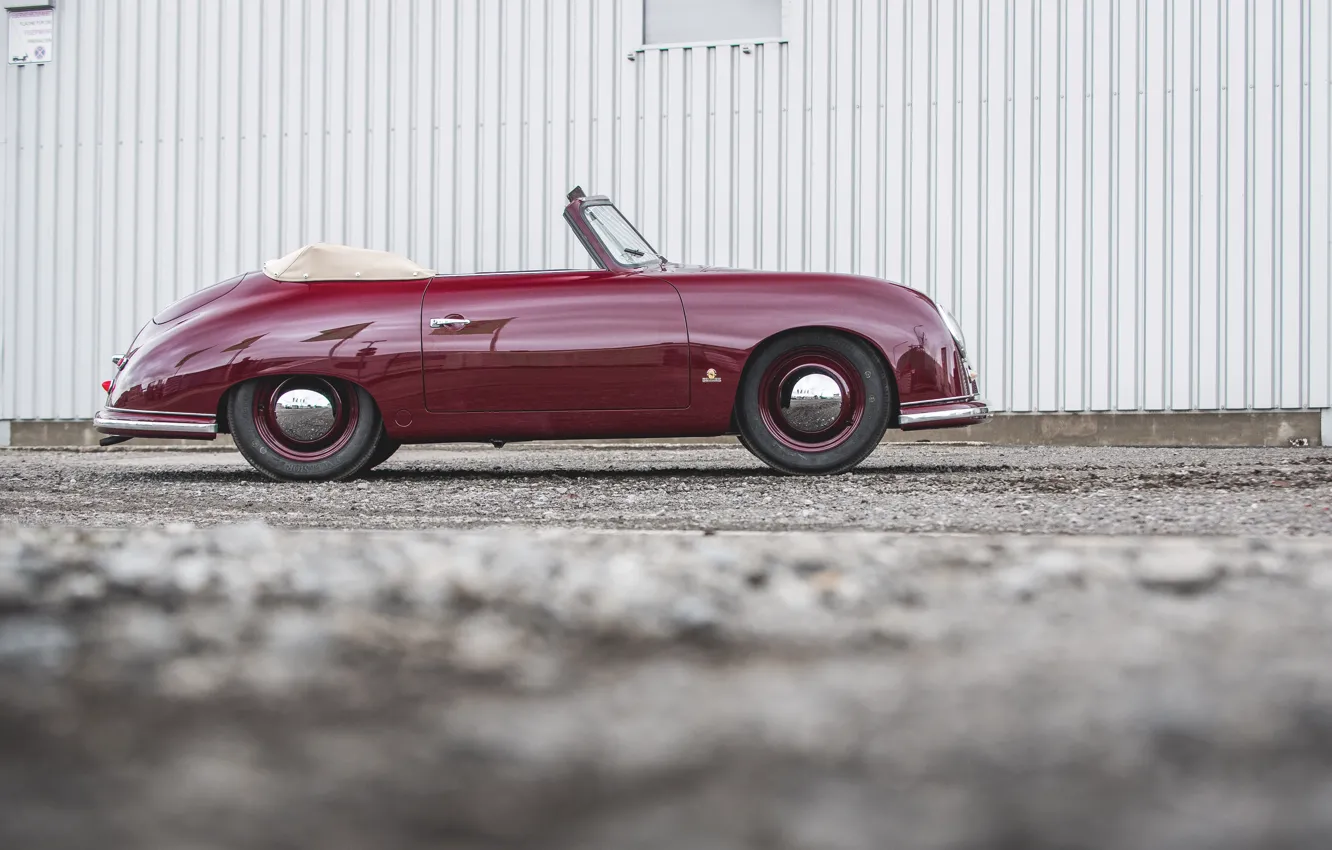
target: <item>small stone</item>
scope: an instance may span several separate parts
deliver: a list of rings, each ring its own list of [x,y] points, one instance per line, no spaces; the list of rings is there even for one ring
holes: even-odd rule
[[[1222,565],[1210,557],[1207,552],[1175,552],[1172,556],[1162,553],[1153,555],[1149,561],[1139,563],[1134,569],[1135,577],[1140,586],[1152,591],[1170,593],[1181,596],[1197,595],[1215,587],[1225,575]]]
[[[263,554],[276,548],[280,536],[262,521],[248,521],[232,525],[222,526],[208,531],[207,538],[211,549],[220,554],[232,556],[243,556]]]
[[[498,673],[518,668],[525,659],[525,650],[522,633],[499,616],[492,614],[478,614],[467,619],[459,628],[454,639],[452,660],[460,669],[475,673]]]
[[[1034,599],[1044,587],[1046,583],[1043,577],[1029,570],[1012,570],[1002,574],[995,580],[995,588],[1000,598],[1021,602],[1028,602]]]
[[[75,637],[63,626],[55,620],[42,616],[19,616],[0,621],[0,668],[7,667],[52,674],[62,671],[67,667],[76,645]]]
[[[671,623],[683,634],[699,634],[713,631],[719,625],[719,614],[715,607],[708,601],[695,596],[689,596],[677,601],[672,607],[669,614]]]
[[[20,572],[14,563],[0,563],[0,605],[8,607],[19,607],[31,602],[32,585],[28,578]]]
[[[748,572],[745,576],[745,582],[749,587],[757,590],[765,588],[768,585],[770,576],[766,570],[762,569],[759,569]]]
[[[95,644],[112,666],[130,667],[147,663],[166,663],[180,653],[183,643],[180,624],[170,613],[143,606],[112,609],[102,620]]]
[[[45,593],[47,600],[57,605],[74,605],[91,602],[103,596],[106,591],[106,582],[100,574],[75,573],[63,576],[51,585]]]
[[[220,689],[227,679],[229,671],[229,660],[224,658],[182,658],[167,664],[159,676],[158,685],[164,695],[182,699],[197,699],[211,695]]]
[[[101,560],[101,568],[107,582],[115,588],[138,590],[147,585],[160,582],[162,576],[166,573],[173,554],[170,549],[159,540],[130,541],[125,545],[112,550]]]

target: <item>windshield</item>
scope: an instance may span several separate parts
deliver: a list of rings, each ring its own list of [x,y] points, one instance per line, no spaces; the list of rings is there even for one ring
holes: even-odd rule
[[[613,205],[601,203],[584,207],[584,213],[590,226],[617,263],[626,266],[645,266],[660,261],[659,255]]]

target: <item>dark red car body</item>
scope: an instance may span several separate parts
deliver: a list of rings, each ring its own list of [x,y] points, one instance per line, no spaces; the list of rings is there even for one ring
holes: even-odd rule
[[[831,328],[867,340],[890,367],[898,389],[891,425],[909,429],[969,425],[989,418],[970,368],[936,305],[921,292],[882,280],[852,275],[748,271],[654,263],[644,268],[625,268],[603,249],[582,215],[583,206],[608,201],[578,198],[564,215],[601,269],[449,275],[400,281],[284,282],[255,271],[197,293],[165,310],[140,331],[122,361],[96,425],[104,434],[211,439],[226,430],[226,394],[243,382],[257,377],[296,374],[338,377],[363,387],[375,401],[389,435],[402,443],[536,439],[708,436],[732,433],[736,391],[751,351],[775,335],[801,328]],[[466,317],[469,324],[431,327],[440,317]]]

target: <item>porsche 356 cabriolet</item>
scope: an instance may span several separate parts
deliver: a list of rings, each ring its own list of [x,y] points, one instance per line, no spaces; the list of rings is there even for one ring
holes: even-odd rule
[[[911,430],[971,425],[988,419],[957,321],[919,291],[878,279],[840,274],[765,272],[682,265],[663,258],[607,198],[571,191],[563,216],[596,265],[595,269],[443,275],[391,254],[316,243],[191,295],[164,309],[143,327],[124,354],[112,358],[117,370],[94,424],[108,444],[136,437],[212,439],[225,432],[257,471],[276,480],[336,480],[354,477],[386,461],[402,444],[735,435],[755,456],[785,474],[829,474],[851,469],[875,449],[887,428]]]

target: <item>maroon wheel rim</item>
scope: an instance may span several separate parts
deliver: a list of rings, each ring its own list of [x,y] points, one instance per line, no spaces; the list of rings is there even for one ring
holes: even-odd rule
[[[826,451],[841,444],[849,438],[864,414],[866,398],[863,381],[857,369],[843,356],[834,350],[818,347],[804,347],[782,354],[765,372],[760,383],[759,409],[764,423],[770,433],[787,448],[802,452]]]
[[[261,379],[254,396],[253,420],[260,437],[267,447],[280,457],[297,462],[311,462],[325,459],[335,454],[347,444],[356,428],[360,413],[356,393],[342,381],[312,377]]]

